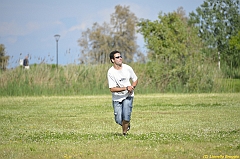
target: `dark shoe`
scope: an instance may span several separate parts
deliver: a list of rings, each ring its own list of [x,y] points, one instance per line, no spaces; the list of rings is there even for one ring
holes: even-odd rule
[[[130,123],[129,123],[127,131],[131,130],[130,129]]]
[[[123,136],[127,136],[127,133],[123,133]]]

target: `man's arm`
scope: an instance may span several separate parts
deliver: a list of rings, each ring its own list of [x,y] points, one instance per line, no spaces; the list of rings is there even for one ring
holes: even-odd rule
[[[135,88],[136,87],[138,83],[138,78],[136,81],[132,83],[132,86]]]
[[[123,91],[128,90],[128,87],[114,87],[109,89],[111,90],[109,91],[114,92],[119,92]]]
[[[137,81],[133,82],[131,86],[123,87],[116,87],[110,88],[110,91],[113,92],[119,92],[123,91],[128,90],[128,92],[132,92],[134,90],[138,83],[138,80],[135,80]]]

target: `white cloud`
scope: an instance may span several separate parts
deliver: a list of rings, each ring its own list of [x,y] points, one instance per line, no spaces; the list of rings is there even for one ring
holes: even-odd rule
[[[17,40],[17,37],[15,36],[13,37],[8,37],[7,39],[8,43],[14,44]]]
[[[28,22],[26,25],[26,29],[30,32],[37,30],[40,28],[40,24],[37,22]]]
[[[85,30],[87,25],[84,23],[77,25],[71,27],[68,31],[71,32],[81,30]]]
[[[41,25],[37,22],[29,22],[25,24],[21,24],[14,21],[10,21],[12,22],[0,22],[0,35],[3,36],[22,36],[30,33],[39,29],[40,27],[41,29]]]
[[[24,35],[23,30],[19,27],[17,26],[16,22],[12,21],[10,22],[0,22],[0,35],[3,36],[13,35],[15,36],[20,35]]]

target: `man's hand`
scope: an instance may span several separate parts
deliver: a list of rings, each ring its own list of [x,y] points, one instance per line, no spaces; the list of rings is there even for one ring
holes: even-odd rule
[[[133,93],[134,87],[132,86],[127,86],[128,93],[131,93],[129,94]]]

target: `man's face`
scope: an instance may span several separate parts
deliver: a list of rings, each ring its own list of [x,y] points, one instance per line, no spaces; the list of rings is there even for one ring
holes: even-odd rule
[[[114,59],[113,59],[115,64],[117,65],[121,65],[122,63],[122,58],[120,53],[116,53],[115,55],[114,53]]]

